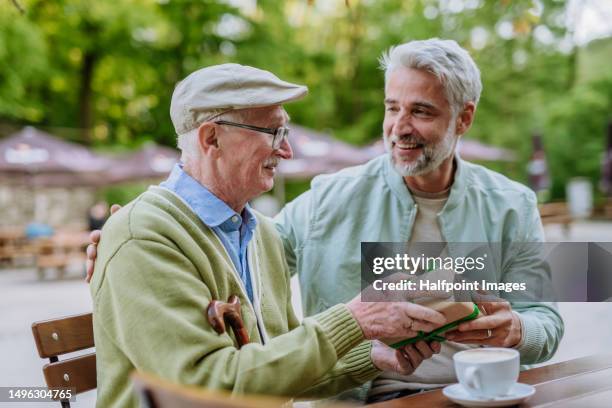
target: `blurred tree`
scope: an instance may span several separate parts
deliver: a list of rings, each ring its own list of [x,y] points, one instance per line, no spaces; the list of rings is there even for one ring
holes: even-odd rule
[[[569,178],[579,176],[588,177],[596,187],[601,174],[601,164],[606,145],[606,123],[611,118],[612,108],[612,74],[606,77],[583,85],[578,85],[570,92],[557,100],[549,106],[550,112],[546,126],[546,132],[548,151],[548,157],[551,157],[551,173],[553,177],[553,195],[557,198],[565,197],[565,183]]]
[[[20,17],[20,12],[9,2],[0,2],[0,115],[12,121],[26,121],[37,122],[44,114],[43,101],[39,98],[32,98],[30,91],[34,88],[42,85],[47,77],[47,50],[44,34],[35,24],[28,20]]]
[[[47,113],[60,114],[58,120],[48,117],[49,122],[66,126],[75,126],[81,129],[81,139],[86,142],[91,142],[95,111],[95,84],[97,72],[104,59],[110,56],[129,56],[138,62],[141,49],[134,37],[139,29],[152,25],[157,21],[152,1],[140,0],[123,1],[118,3],[105,1],[98,2],[89,0],[61,0],[52,2],[36,0],[28,4],[28,17],[44,32],[49,51],[54,56],[50,60],[50,86],[40,90],[52,105]],[[106,91],[109,84],[105,84]]]
[[[0,37],[17,36],[16,30],[26,31],[28,35],[13,45],[16,50],[28,49],[25,57],[43,62],[25,64],[40,68],[29,76],[19,73],[7,82],[14,87],[21,81],[33,85],[29,78],[41,74],[47,81],[38,81],[30,97],[44,101],[45,107],[32,116],[19,115],[24,119],[53,126],[80,128],[80,140],[87,143],[98,141],[105,143],[130,143],[135,137],[168,135],[159,139],[169,142],[174,139],[167,115],[169,98],[175,83],[187,73],[200,66],[220,61],[213,56],[221,55],[218,48],[220,41],[214,32],[215,24],[221,16],[236,10],[214,1],[182,1],[128,0],[120,2],[81,0],[61,0],[53,2],[34,0],[27,4],[27,16],[20,18],[17,12],[2,14],[13,25],[0,27]],[[40,48],[48,50],[48,59]],[[2,92],[2,101],[10,101]],[[40,44],[29,44],[37,39]]]
[[[175,135],[167,113],[171,94],[176,82],[200,66],[232,61],[268,69],[285,79],[309,85],[309,97],[286,106],[294,122],[320,130],[329,130],[341,139],[364,145],[380,138],[383,113],[384,78],[377,59],[390,46],[414,39],[437,37],[454,39],[471,52],[482,73],[484,88],[475,123],[467,136],[518,151],[522,164],[510,170],[512,176],[526,180],[526,163],[531,154],[530,135],[535,131],[543,132],[546,146],[561,148],[548,138],[578,132],[595,155],[603,148],[592,130],[604,127],[599,114],[579,116],[586,126],[578,127],[560,119],[559,111],[569,115],[573,103],[597,100],[610,101],[605,86],[588,84],[605,76],[608,71],[589,67],[607,66],[611,47],[600,45],[593,54],[588,48],[575,48],[572,38],[574,28],[567,2],[554,0],[355,0],[346,5],[344,1],[264,0],[129,0],[120,2],[84,0],[22,1],[27,13],[22,16],[10,2],[0,2],[0,121],[82,129],[81,135],[64,132],[66,136],[97,145],[133,145],[149,138],[173,146]],[[569,172],[567,155],[548,154],[553,182],[553,195],[558,198]]]

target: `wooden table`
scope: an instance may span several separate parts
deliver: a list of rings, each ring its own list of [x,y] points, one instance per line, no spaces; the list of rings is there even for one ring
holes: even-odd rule
[[[612,407],[612,355],[600,355],[581,358],[524,371],[520,374],[519,382],[530,384],[536,386],[536,394],[518,407],[555,407],[588,408]],[[419,394],[370,405],[368,407],[383,408],[404,408],[435,407],[454,408],[459,407],[444,396],[439,389]]]
[[[56,270],[58,279],[62,279],[68,267],[72,265],[78,267],[84,271],[86,258],[85,254],[86,248],[90,241],[88,231],[58,231],[52,237],[40,238],[35,241],[38,247],[36,263],[37,267],[39,280],[44,279],[46,270],[51,269]]]

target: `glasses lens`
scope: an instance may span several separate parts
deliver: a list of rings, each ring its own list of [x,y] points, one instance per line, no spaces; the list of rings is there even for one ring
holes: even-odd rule
[[[280,148],[283,141],[287,139],[289,135],[289,128],[283,127],[279,127],[281,128],[277,128],[274,136],[272,148],[276,150]]]

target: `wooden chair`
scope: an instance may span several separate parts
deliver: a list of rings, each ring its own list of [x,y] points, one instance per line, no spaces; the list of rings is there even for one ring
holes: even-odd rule
[[[201,387],[180,385],[163,380],[150,374],[136,371],[132,375],[132,380],[136,391],[141,401],[141,406],[147,408],[244,408],[248,407],[261,408],[287,407],[288,399],[271,397],[251,396],[231,397],[228,392],[207,390]]]
[[[32,324],[32,331],[40,358],[49,358],[50,362],[43,367],[43,372],[48,388],[72,389],[73,395],[95,389],[97,385],[96,374],[96,361],[95,352],[66,359],[59,361],[58,356],[76,351],[94,347],[93,325],[91,313],[84,314],[37,322]],[[62,408],[70,407],[69,400],[60,400]]]

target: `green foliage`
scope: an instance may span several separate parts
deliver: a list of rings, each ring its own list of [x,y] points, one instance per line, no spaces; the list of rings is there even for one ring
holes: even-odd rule
[[[595,40],[589,43],[580,54],[577,62],[578,76],[578,82],[584,84],[610,75],[610,61],[612,57],[612,42],[608,37],[600,40]]]
[[[41,85],[47,69],[47,50],[44,35],[36,24],[28,20],[20,18],[17,10],[7,2],[1,2],[0,7],[0,115],[10,120],[20,120],[36,122],[43,117],[43,100],[32,99],[29,93],[31,89]]]
[[[550,114],[546,127],[547,131],[545,139],[553,180],[552,195],[557,198],[563,197],[565,193],[565,183],[569,178],[579,176],[588,177],[595,187],[598,183],[601,169],[601,160],[605,147],[605,128],[607,121],[612,120],[612,75],[602,79],[578,86],[569,93],[558,99],[550,108]]]
[[[296,198],[301,194],[306,191],[310,188],[310,181],[304,180],[297,181],[287,181],[285,185],[285,198],[286,202],[289,202]]]
[[[107,203],[125,205],[134,199],[143,192],[147,189],[148,185],[143,183],[130,183],[128,184],[122,184],[105,188],[101,193],[103,200],[107,202]]]
[[[294,123],[331,132],[338,138],[361,145],[380,139],[383,110],[384,79],[378,60],[383,51],[404,41],[434,37],[454,39],[471,52],[481,70],[484,89],[474,124],[467,137],[515,150],[521,161],[512,166],[499,166],[506,174],[525,181],[525,164],[531,153],[531,136],[536,130],[544,133],[553,182],[553,195],[561,198],[566,179],[577,174],[596,178],[603,145],[603,130],[611,104],[609,82],[596,82],[607,75],[612,47],[611,41],[599,41],[589,48],[562,48],[571,27],[565,25],[566,2],[554,0],[466,0],[449,2],[441,0],[353,0],[347,8],[343,1],[258,0],[255,7],[239,9],[231,5],[250,2],[203,0],[54,0],[23,0],[27,13],[23,16],[8,2],[0,2],[0,121],[63,128],[87,127],[84,131],[70,133],[71,138],[102,147],[116,145],[131,147],[149,139],[172,146],[176,141],[168,113],[171,93],[176,83],[194,69],[207,65],[231,61],[269,69],[283,79],[308,84],[310,93],[307,99],[286,106]],[[581,151],[576,154],[576,139]]]

